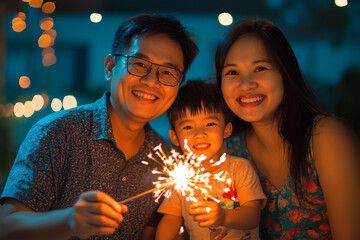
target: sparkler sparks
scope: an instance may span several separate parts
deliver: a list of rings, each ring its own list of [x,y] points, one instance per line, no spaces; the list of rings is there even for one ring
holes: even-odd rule
[[[196,156],[193,152],[192,154],[185,141],[185,147],[189,152],[183,155],[182,155],[172,149],[172,156],[167,156],[159,145],[154,148],[155,154],[159,157],[161,161],[157,160],[151,153],[147,156],[164,168],[160,171],[155,169],[151,173],[159,175],[158,180],[153,183],[155,187],[147,191],[122,201],[119,203],[124,203],[149,193],[154,192],[155,202],[158,202],[161,196],[167,197],[171,196],[171,191],[169,187],[172,186],[178,192],[185,196],[187,201],[197,202],[199,197],[195,192],[200,191],[206,198],[210,198],[216,202],[220,201],[210,195],[211,187],[210,182],[211,180],[224,181],[226,176],[227,172],[222,171],[216,174],[211,174],[205,170],[201,163],[206,160],[206,155]],[[227,160],[224,153],[217,162],[209,161],[212,165],[210,166],[218,166]],[[149,163],[143,160],[143,164],[147,164]]]

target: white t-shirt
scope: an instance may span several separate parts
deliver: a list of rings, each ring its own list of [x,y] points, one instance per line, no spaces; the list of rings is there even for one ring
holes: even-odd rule
[[[263,199],[263,203],[262,206],[265,206],[266,201],[266,197],[263,192],[258,177],[256,173],[248,161],[245,159],[227,155],[227,160],[222,164],[227,164],[226,168],[228,173],[227,178],[232,178],[232,187],[236,192],[236,200],[234,201],[227,197],[228,193],[224,193],[223,189],[227,187],[226,182],[212,181],[211,185],[212,187],[211,196],[212,196],[220,200],[221,207],[228,209],[232,209],[239,204],[242,205],[249,201]],[[223,227],[218,227],[215,233],[211,233],[208,227],[201,227],[193,220],[193,216],[188,215],[191,203],[184,198],[180,193],[173,191],[170,197],[164,199],[158,210],[160,213],[183,217],[186,230],[190,236],[191,240],[196,239],[194,240],[214,239],[215,235],[223,233],[227,234],[222,239],[227,240],[234,239],[238,240],[247,233],[250,232],[252,240],[259,239],[258,227],[249,231],[234,229]]]

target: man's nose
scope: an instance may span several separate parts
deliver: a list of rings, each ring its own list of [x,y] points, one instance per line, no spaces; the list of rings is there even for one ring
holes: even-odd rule
[[[160,86],[160,83],[158,79],[158,70],[159,66],[152,65],[149,70],[147,75],[143,77],[141,77],[140,81],[145,84],[149,86],[150,87],[156,87]]]

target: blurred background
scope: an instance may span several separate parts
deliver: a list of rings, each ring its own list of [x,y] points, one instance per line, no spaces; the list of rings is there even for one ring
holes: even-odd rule
[[[360,109],[358,96],[360,91],[360,1],[356,0],[194,0],[171,1],[167,0],[148,1],[111,0],[0,0],[0,192],[1,192],[19,147],[31,126],[44,116],[52,112],[70,108],[92,102],[99,98],[110,87],[104,79],[104,59],[109,54],[116,29],[128,17],[141,13],[156,13],[172,15],[180,20],[197,38],[200,51],[187,75],[187,79],[211,79],[214,74],[214,58],[216,45],[235,20],[248,17],[269,19],[281,28],[291,43],[303,72],[305,78],[331,112],[348,120],[358,134],[360,130]],[[165,114],[150,123],[166,139],[169,126]]]

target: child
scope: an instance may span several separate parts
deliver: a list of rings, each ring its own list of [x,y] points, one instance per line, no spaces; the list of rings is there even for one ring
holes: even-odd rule
[[[215,166],[208,161],[212,160],[218,161],[223,152],[223,140],[232,134],[232,125],[230,121],[230,114],[219,89],[215,84],[206,83],[199,81],[187,81],[186,85],[180,88],[178,95],[173,105],[167,112],[169,121],[172,127],[169,133],[171,141],[185,152],[184,140],[187,139],[187,144],[191,151],[199,156],[203,154],[207,157],[203,165],[207,171],[213,174],[223,171],[227,171],[227,177],[232,179],[230,186],[225,183],[215,180],[210,183],[212,187],[210,196],[219,200],[219,204],[214,201],[202,201],[206,196],[198,195],[199,202],[191,203],[174,190],[170,198],[165,198],[158,211],[164,215],[158,227],[155,239],[172,239],[177,236],[180,227],[183,223],[190,239],[258,239],[258,226],[260,219],[260,211],[264,207],[266,199],[257,176],[252,167],[247,160],[230,156],[226,156],[226,161],[219,166]],[[229,187],[231,191],[223,192],[225,187]],[[235,202],[231,197],[236,197]]]

